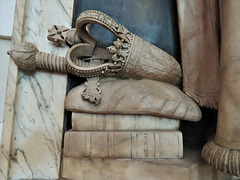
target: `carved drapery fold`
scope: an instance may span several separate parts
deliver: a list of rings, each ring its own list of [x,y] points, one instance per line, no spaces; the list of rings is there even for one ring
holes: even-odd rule
[[[219,92],[219,51],[220,45],[219,36],[220,34],[218,8],[218,0],[193,0],[177,0],[178,10],[178,17],[180,40],[182,61],[183,77],[183,91],[193,98],[199,105],[208,108],[217,109]]]
[[[239,32],[240,24],[240,16],[239,12],[240,8],[240,1],[230,0],[226,1],[222,0],[220,2],[221,35],[221,51],[220,60],[221,64],[220,69],[220,90],[218,110],[218,119],[217,130],[215,140],[206,144],[203,149],[202,154],[203,158],[211,165],[224,172],[239,176],[240,174],[240,130],[239,132],[240,124],[240,95],[239,91],[240,85],[240,79],[239,75],[240,69],[240,53],[239,49],[240,45],[240,30]]]

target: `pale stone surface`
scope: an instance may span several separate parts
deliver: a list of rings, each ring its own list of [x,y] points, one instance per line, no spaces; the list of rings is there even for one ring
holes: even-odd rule
[[[62,135],[62,131],[64,114],[64,99],[66,91],[66,75],[55,74],[51,74],[44,72],[38,72],[34,74],[26,74],[18,70],[11,60],[9,65],[8,86],[4,116],[4,122],[7,120],[3,127],[3,141],[1,146],[0,163],[0,179],[54,179],[58,178],[60,166]],[[32,42],[41,50],[47,52],[64,56],[68,48],[55,48],[52,43],[47,41],[48,28],[50,28],[55,24],[62,24],[71,28],[73,0],[65,0],[61,1],[53,0],[49,1],[45,0],[34,1],[24,0],[18,0],[16,6],[15,19],[13,35],[13,44],[24,40]]]
[[[140,180],[229,180],[234,179],[230,175],[222,173],[214,168],[207,165],[200,157],[200,151],[187,150],[184,154],[184,158],[177,160],[174,159],[170,160],[144,160],[122,159],[106,159],[98,158],[92,159],[86,158],[82,159],[78,158],[64,157],[63,170],[63,177],[70,179],[87,180],[127,180],[131,180],[135,179]]]
[[[6,90],[7,81],[8,65],[9,61],[9,57],[6,52],[10,49],[11,43],[11,41],[10,40],[6,40],[0,39],[0,55],[1,53],[0,60],[0,78],[1,82],[0,87],[0,145],[1,143],[2,125],[3,119],[4,105]]]
[[[148,130],[159,129],[157,130],[163,129],[167,130],[174,129],[178,129],[180,125],[180,121],[172,119],[156,117],[155,116],[135,115],[104,115],[98,114],[78,113],[74,113],[73,111],[72,116],[72,129],[75,130],[94,130],[92,131],[99,130]]]
[[[14,105],[15,103],[15,99],[17,83],[18,70],[16,66],[13,61],[10,61],[9,63],[7,84],[5,103],[4,111],[3,124],[2,140],[1,144],[0,159],[0,179],[4,179],[4,180],[9,178],[9,165],[11,156],[11,141],[13,129],[13,125],[15,109]],[[16,7],[14,18],[14,27],[12,38],[12,45],[22,40],[23,32],[24,18],[24,14],[25,10],[26,0],[18,0],[16,3]]]
[[[182,134],[179,130],[171,131],[140,131],[110,131],[106,132],[102,131],[93,132],[89,131],[73,131],[71,130],[65,133],[64,148],[64,152],[65,156],[74,157],[89,157],[93,158],[97,157],[120,158],[160,158],[181,158],[183,155],[183,145]]]

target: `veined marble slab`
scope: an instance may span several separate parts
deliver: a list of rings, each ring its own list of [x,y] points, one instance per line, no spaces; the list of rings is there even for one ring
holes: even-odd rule
[[[67,78],[66,75],[54,74],[43,72],[37,72],[33,74],[26,74],[16,68],[15,64],[11,61],[9,65],[9,72],[5,111],[3,129],[3,141],[1,148],[0,161],[0,179],[57,179],[59,175],[61,155],[61,150],[62,134],[64,114],[64,100],[66,93]],[[14,42],[27,41],[34,43],[40,51],[51,53],[64,56],[68,48],[66,47],[54,47],[52,43],[47,40],[48,29],[55,24],[64,25],[71,28],[73,5],[73,0],[40,0],[36,1],[26,0],[18,0],[16,6],[13,36],[16,36]]]
[[[9,63],[8,71],[7,86],[6,93],[4,110],[3,123],[3,128],[1,145],[0,158],[0,179],[4,179],[4,180],[9,178],[9,168],[11,153],[11,141],[13,129],[14,114],[15,110],[14,108],[17,83],[18,71],[17,67],[14,63],[14,62],[10,60]],[[14,17],[14,23],[12,39],[12,45],[22,40],[24,20],[24,14],[25,10],[26,0],[18,0],[16,3],[16,7]]]
[[[1,82],[0,87],[0,144],[1,142],[2,126],[3,118],[4,104],[6,91],[7,79],[8,65],[9,57],[6,52],[10,49],[11,43],[11,41],[10,40],[6,40],[0,39],[0,55],[1,53],[0,60],[0,78]]]

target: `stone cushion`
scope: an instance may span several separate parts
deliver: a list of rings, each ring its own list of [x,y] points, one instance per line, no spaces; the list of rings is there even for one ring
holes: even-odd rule
[[[68,111],[89,113],[104,114],[108,114],[145,115],[149,115],[174,119],[193,121],[199,121],[201,118],[201,112],[198,105],[189,97],[173,85],[168,84],[152,80],[142,79],[144,80],[115,80],[102,82],[100,85],[102,92],[101,97],[101,102],[98,106],[82,99],[81,94],[84,89],[84,85],[81,85],[71,90],[67,96],[65,100],[65,107]]]

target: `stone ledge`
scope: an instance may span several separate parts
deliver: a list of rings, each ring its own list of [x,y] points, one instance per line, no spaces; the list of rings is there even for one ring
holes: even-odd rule
[[[223,173],[211,167],[205,163],[202,159],[200,155],[200,150],[194,150],[186,149],[184,153],[184,159],[151,160],[145,160],[141,159],[137,160],[129,159],[108,159],[98,158],[92,159],[84,158],[82,159],[78,158],[74,158],[64,157],[63,164],[63,177],[72,180],[76,179],[99,180],[130,180],[134,179],[143,180],[149,179],[150,180],[232,180],[231,176]]]

